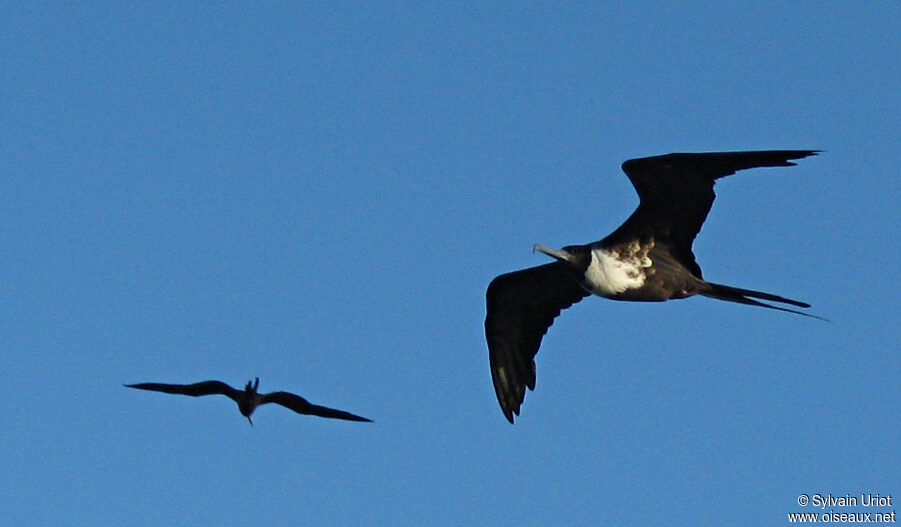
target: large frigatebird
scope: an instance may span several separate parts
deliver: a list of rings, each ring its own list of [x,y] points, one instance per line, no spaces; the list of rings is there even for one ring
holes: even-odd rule
[[[592,294],[615,300],[655,302],[698,295],[820,318],[788,308],[769,305],[756,299],[808,308],[810,304],[767,293],[706,282],[692,252],[692,244],[709,212],[715,197],[713,187],[717,179],[749,168],[795,166],[791,161],[818,154],[817,150],[762,151],[697,153],[678,153],[628,160],[621,166],[639,195],[640,202],[633,214],[610,235],[599,241],[585,245],[570,245],[556,251],[538,244],[532,248],[555,258],[555,262],[498,276],[488,285],[485,327],[493,383],[502,411],[511,424],[519,413],[527,388],[534,390],[536,378],[534,359],[544,335],[560,312]]]
[[[257,392],[259,380],[257,377],[253,383],[248,381],[243,391],[235,389],[225,383],[214,380],[185,385],[176,384],[147,383],[124,385],[127,387],[173,394],[179,394],[192,396],[217,395],[225,395],[237,403],[240,413],[245,416],[253,426],[251,415],[257,406],[268,403],[276,403],[301,414],[354,421],[371,422],[371,420],[351,413],[312,404],[302,397],[292,393],[281,391],[263,394]]]

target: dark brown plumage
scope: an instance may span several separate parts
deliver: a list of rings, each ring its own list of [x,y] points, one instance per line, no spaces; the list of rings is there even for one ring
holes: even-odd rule
[[[269,403],[279,404],[300,414],[354,421],[371,422],[371,420],[351,413],[312,404],[305,399],[295,394],[281,391],[264,394],[256,392],[260,381],[257,377],[253,383],[248,382],[243,391],[235,389],[225,383],[214,380],[185,385],[179,384],[144,383],[139,384],[125,385],[127,387],[173,394],[179,394],[192,396],[219,395],[224,395],[235,401],[238,405],[240,412],[253,424],[251,415],[258,405]]]
[[[793,309],[765,304],[754,299],[773,301],[806,309],[810,304],[767,293],[706,282],[692,252],[692,245],[715,199],[713,187],[716,180],[748,168],[794,166],[791,161],[817,154],[815,150],[764,151],[700,153],[679,153],[629,160],[621,165],[639,195],[640,205],[623,224],[607,237],[591,244],[570,246],[555,250],[538,245],[533,248],[556,258],[556,262],[501,275],[491,281],[486,294],[487,312],[485,326],[492,377],[497,397],[505,417],[512,423],[524,399],[526,388],[535,389],[535,358],[545,332],[560,312],[592,294],[616,300],[641,301],[662,301],[698,295],[820,318]]]

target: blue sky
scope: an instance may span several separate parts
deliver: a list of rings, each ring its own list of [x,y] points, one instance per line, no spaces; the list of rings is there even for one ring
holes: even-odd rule
[[[0,231],[0,339],[4,387],[0,515],[11,525],[413,525],[786,524],[800,494],[890,493],[901,501],[898,261],[901,7],[894,3],[602,3],[573,5],[494,3],[91,3],[8,4],[2,21]],[[538,355],[538,382],[514,427],[506,422],[493,395],[483,332],[485,286],[495,275],[549,261],[529,250],[534,242],[554,247],[600,240],[633,211],[638,199],[619,166],[626,159],[675,151],[822,148],[795,168],[747,171],[719,182],[717,200],[694,249],[708,280],[803,299],[832,323],[700,298],[650,305],[589,298],[557,318]],[[251,428],[225,397],[199,399],[127,390],[122,383],[221,380],[238,387],[256,375],[264,391],[287,390],[376,420],[368,425],[299,416],[279,407],[262,407]]]

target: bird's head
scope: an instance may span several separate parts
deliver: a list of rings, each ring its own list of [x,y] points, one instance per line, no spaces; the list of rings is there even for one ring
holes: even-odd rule
[[[559,250],[551,249],[536,243],[533,247],[533,252],[538,251],[548,255],[559,261],[565,262],[581,273],[587,269],[590,262],[590,248],[587,246],[580,246],[576,245],[566,246]]]

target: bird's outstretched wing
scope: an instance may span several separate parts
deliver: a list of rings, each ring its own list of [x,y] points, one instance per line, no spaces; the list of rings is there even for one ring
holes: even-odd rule
[[[188,395],[193,397],[218,394],[225,395],[237,402],[237,396],[241,392],[222,382],[212,380],[191,384],[173,384],[151,383],[145,383],[126,385],[124,386],[138,389],[162,392],[164,393]]]
[[[589,295],[580,285],[569,265],[561,261],[501,275],[491,282],[487,290],[487,311],[485,326],[493,384],[502,410],[510,424],[514,422],[513,414],[519,415],[520,407],[524,399],[526,387],[534,390],[536,379],[534,358],[546,332],[560,312]]]
[[[276,403],[292,410],[300,414],[362,422],[372,422],[372,420],[344,411],[325,407],[312,404],[302,397],[292,393],[280,391],[261,395],[261,404],[268,403]]]
[[[629,160],[623,163],[622,168],[632,183],[640,198],[639,206],[626,222],[603,241],[610,244],[653,237],[659,242],[668,245],[672,254],[697,276],[702,276],[691,249],[693,241],[707,216],[715,198],[714,187],[715,180],[742,170],[760,167],[783,167],[796,165],[790,161],[818,154],[817,150],[779,150],[774,151],[717,152],[707,153],[677,153]]]

